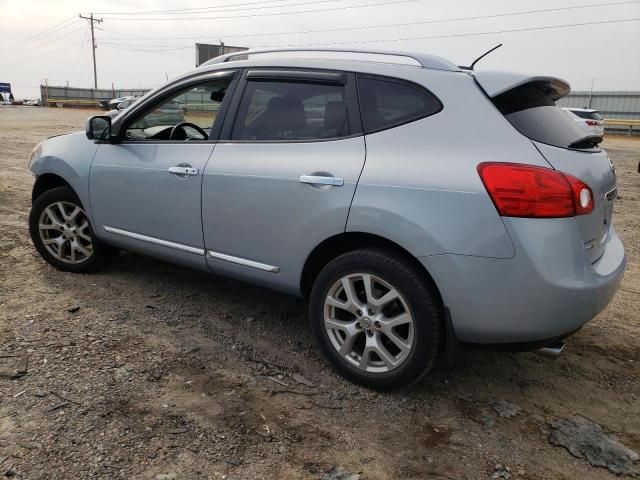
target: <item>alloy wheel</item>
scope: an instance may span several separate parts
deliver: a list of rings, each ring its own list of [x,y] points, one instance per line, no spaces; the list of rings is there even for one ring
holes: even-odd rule
[[[85,213],[78,205],[64,201],[58,201],[47,206],[42,212],[39,219],[38,229],[41,241],[49,253],[58,260],[70,264],[77,264],[86,261],[93,253],[93,247],[89,222]]]
[[[355,273],[344,276],[334,283],[329,290],[324,302],[324,327],[332,345],[343,359],[359,369],[370,373],[384,373],[399,367],[408,357],[413,347],[415,325],[413,316],[407,302],[399,291],[383,279],[375,275],[366,273]]]

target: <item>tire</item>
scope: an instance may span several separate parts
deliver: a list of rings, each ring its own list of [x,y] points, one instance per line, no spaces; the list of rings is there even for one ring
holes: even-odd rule
[[[66,186],[51,189],[38,196],[33,203],[29,218],[29,228],[31,237],[35,247],[44,260],[57,269],[77,273],[89,273],[97,270],[106,262],[111,249],[96,238],[93,229],[80,201],[71,188]],[[45,224],[49,228],[39,228]],[[44,244],[47,240],[51,240],[48,245]],[[61,245],[55,242],[60,241]]]
[[[343,376],[356,383],[375,390],[387,390],[411,384],[419,380],[432,368],[441,349],[443,332],[443,309],[437,291],[420,270],[404,257],[389,249],[372,248],[352,251],[338,256],[323,268],[313,283],[310,300],[310,316],[313,333],[322,350],[334,368]],[[352,296],[357,298],[350,303],[346,285],[351,287]],[[355,304],[367,308],[360,310]],[[365,283],[371,285],[367,291]]]

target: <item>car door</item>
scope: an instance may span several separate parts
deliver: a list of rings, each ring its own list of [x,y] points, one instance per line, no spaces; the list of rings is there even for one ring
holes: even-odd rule
[[[298,292],[302,266],[310,251],[324,239],[344,231],[349,208],[365,159],[365,149],[357,103],[354,75],[342,72],[287,69],[251,69],[246,72],[237,90],[219,143],[211,160],[205,169],[203,181],[203,231],[208,265],[216,272],[291,292]]]
[[[100,144],[92,164],[89,183],[91,208],[98,235],[108,242],[128,249],[137,250],[188,265],[206,269],[201,217],[201,198],[202,174],[214,148],[217,136],[214,122],[223,103],[224,91],[232,82],[234,72],[228,71],[182,84],[160,96],[154,101],[135,107],[136,111],[126,117],[119,131],[120,142]],[[191,125],[175,127],[185,122]]]

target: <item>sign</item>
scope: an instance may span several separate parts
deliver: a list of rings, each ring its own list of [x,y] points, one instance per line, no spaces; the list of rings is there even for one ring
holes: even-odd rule
[[[10,83],[0,83],[0,93],[11,93],[11,87]]]

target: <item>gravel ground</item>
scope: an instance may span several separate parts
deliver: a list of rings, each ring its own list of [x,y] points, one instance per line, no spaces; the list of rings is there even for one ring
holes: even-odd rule
[[[555,422],[574,416],[588,419],[629,449],[640,451],[640,173],[640,139],[613,135],[604,142],[618,168],[620,198],[616,203],[614,221],[626,245],[629,261],[625,281],[608,309],[576,334],[557,361],[527,353],[515,354],[465,350],[455,368],[440,368],[412,388],[383,394],[362,389],[334,374],[316,349],[308,329],[305,303],[267,290],[126,253],[119,254],[102,273],[90,275],[67,274],[52,269],[38,257],[29,239],[27,225],[32,179],[25,166],[29,152],[38,141],[52,135],[81,129],[89,111],[19,107],[0,108],[0,463],[0,474],[16,478],[201,479],[349,478],[374,479],[499,479],[616,479],[606,468],[595,467],[548,441]]]

